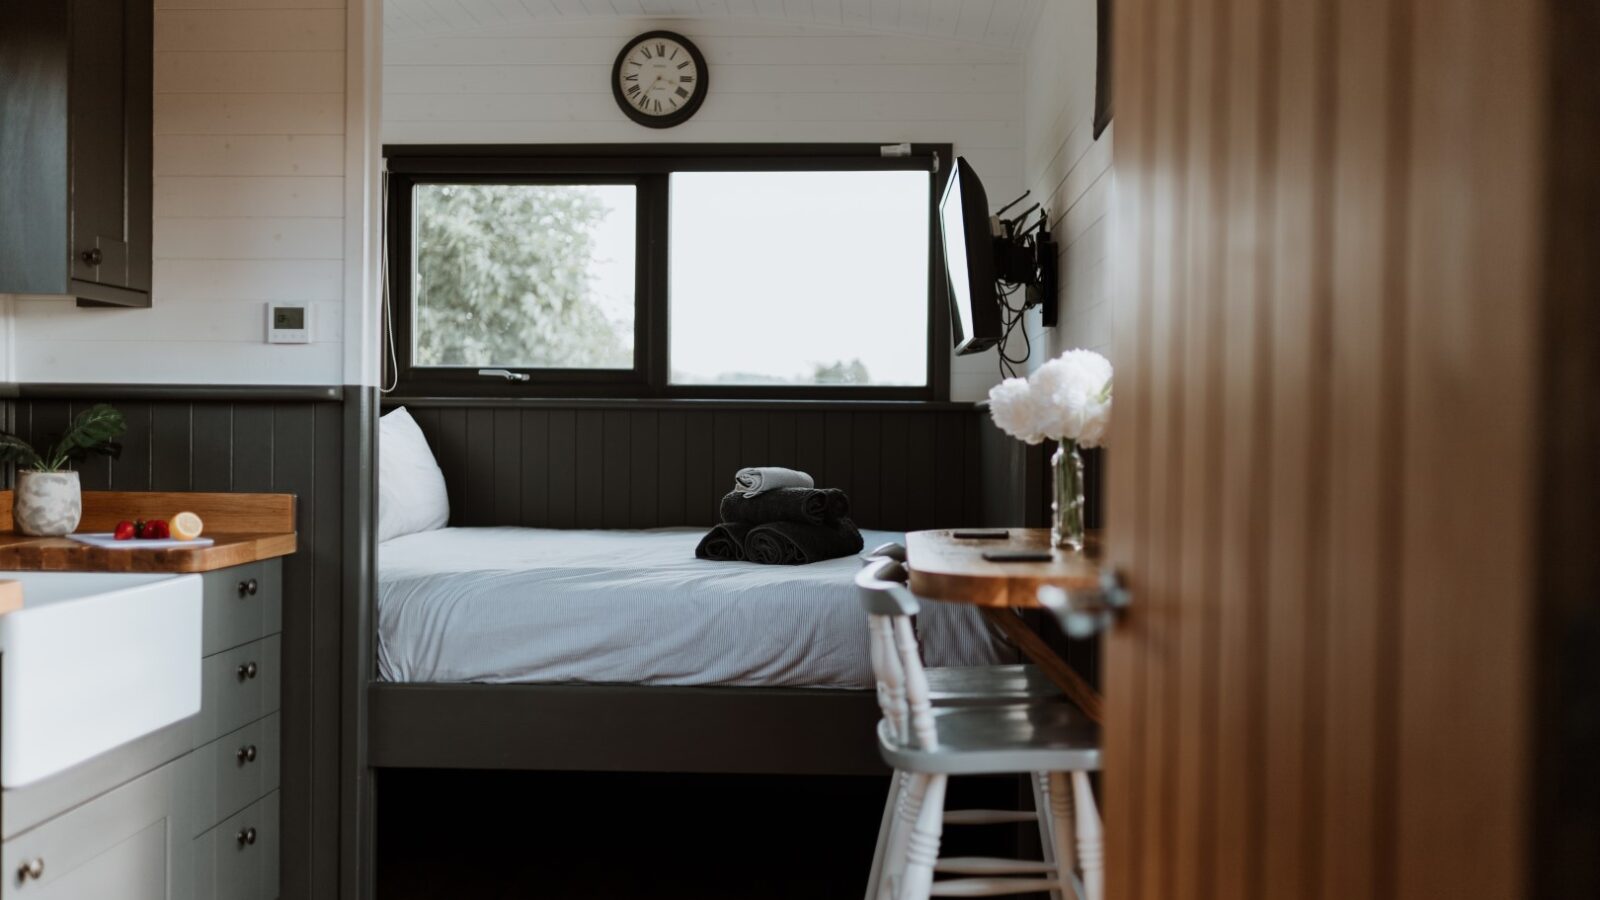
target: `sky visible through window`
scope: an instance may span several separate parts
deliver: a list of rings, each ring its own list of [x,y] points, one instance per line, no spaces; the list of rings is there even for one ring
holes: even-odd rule
[[[926,383],[928,283],[928,173],[912,171],[837,171],[833,172],[702,172],[673,174],[670,184],[670,367],[674,384],[722,383],[922,385]]]

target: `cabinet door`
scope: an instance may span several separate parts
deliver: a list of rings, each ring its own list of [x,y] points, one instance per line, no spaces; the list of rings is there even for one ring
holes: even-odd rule
[[[82,898],[117,898],[121,900],[169,900],[174,847],[188,837],[176,816],[179,786],[187,756],[145,775],[37,827],[0,844],[0,897],[4,900],[78,900]]]
[[[72,243],[72,274],[75,279],[117,286],[127,285],[128,245],[126,231],[126,154],[127,114],[124,84],[126,40],[125,6],[123,0],[71,0],[70,144]]]
[[[151,40],[146,0],[71,0],[71,57],[70,72],[71,268],[73,279],[112,286],[145,290],[149,287],[150,244]]]

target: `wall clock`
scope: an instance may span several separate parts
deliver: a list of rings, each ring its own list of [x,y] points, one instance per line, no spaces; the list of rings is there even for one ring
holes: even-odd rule
[[[649,127],[665,128],[679,125],[695,114],[706,96],[708,72],[704,57],[696,46],[685,37],[669,31],[653,31],[637,36],[621,49],[613,66],[612,85],[615,99],[625,114],[635,122]]]

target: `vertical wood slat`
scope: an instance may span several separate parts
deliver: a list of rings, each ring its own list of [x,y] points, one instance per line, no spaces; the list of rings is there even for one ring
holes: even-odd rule
[[[522,520],[523,483],[524,477],[537,477],[543,473],[537,469],[525,470],[523,466],[523,426],[521,412],[511,409],[493,410],[493,458],[492,462],[493,482],[493,510],[490,520],[493,525],[514,525]]]
[[[1264,642],[1260,624],[1263,613],[1262,566],[1264,475],[1263,420],[1271,383],[1263,350],[1268,333],[1264,323],[1267,298],[1261,270],[1270,262],[1259,246],[1267,234],[1272,195],[1266,174],[1272,166],[1271,105],[1274,101],[1275,8],[1261,0],[1233,0],[1229,16],[1227,195],[1222,214],[1228,223],[1219,308],[1224,323],[1216,339],[1222,356],[1220,425],[1221,431],[1218,525],[1217,651],[1215,776],[1213,898],[1261,898],[1260,867],[1262,788],[1258,777],[1263,751],[1260,732]]]
[[[1214,805],[1215,637],[1216,486],[1218,479],[1215,364],[1220,335],[1216,325],[1218,298],[1216,252],[1229,223],[1219,215],[1219,195],[1225,188],[1225,75],[1228,63],[1227,8],[1216,0],[1197,0],[1191,6],[1182,102],[1186,110],[1185,156],[1182,160],[1184,203],[1183,239],[1176,247],[1182,310],[1181,386],[1177,401],[1180,424],[1175,430],[1181,458],[1177,527],[1173,549],[1174,589],[1187,591],[1187,611],[1173,618],[1172,713],[1175,740],[1171,741],[1173,857],[1163,895],[1181,900],[1209,897],[1215,852],[1209,818]]]
[[[600,528],[623,528],[629,525],[631,510],[631,496],[635,488],[632,478],[631,445],[633,439],[632,416],[625,411],[607,411],[602,416],[601,446],[595,457],[603,462],[603,467],[595,480],[583,479],[581,483],[592,502],[600,506]]]
[[[1404,283],[1402,450],[1398,642],[1396,896],[1525,896],[1527,733],[1529,602],[1534,582],[1531,482],[1537,429],[1535,365],[1555,365],[1538,349],[1535,318],[1543,291],[1541,195],[1545,179],[1547,20],[1553,5],[1494,0],[1466,5],[1413,0],[1407,44],[1412,60]],[[1445,752],[1466,742],[1473,753]]]
[[[521,430],[519,463],[522,467],[521,481],[522,491],[518,524],[524,521],[551,521],[551,480],[553,475],[551,457],[551,416],[545,410],[524,410],[519,413],[519,426]]]

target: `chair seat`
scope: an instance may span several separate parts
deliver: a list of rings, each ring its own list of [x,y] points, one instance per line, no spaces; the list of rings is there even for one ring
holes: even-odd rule
[[[932,704],[945,706],[980,703],[992,704],[1055,698],[1061,695],[1060,689],[1035,665],[1027,664],[984,666],[933,667],[925,670]]]
[[[899,771],[928,774],[987,774],[1045,772],[1095,771],[1100,768],[1099,728],[1072,704],[1064,701],[1001,705],[935,707],[932,711],[939,746],[929,751],[898,742],[884,720],[878,725],[879,751],[887,765]]]

